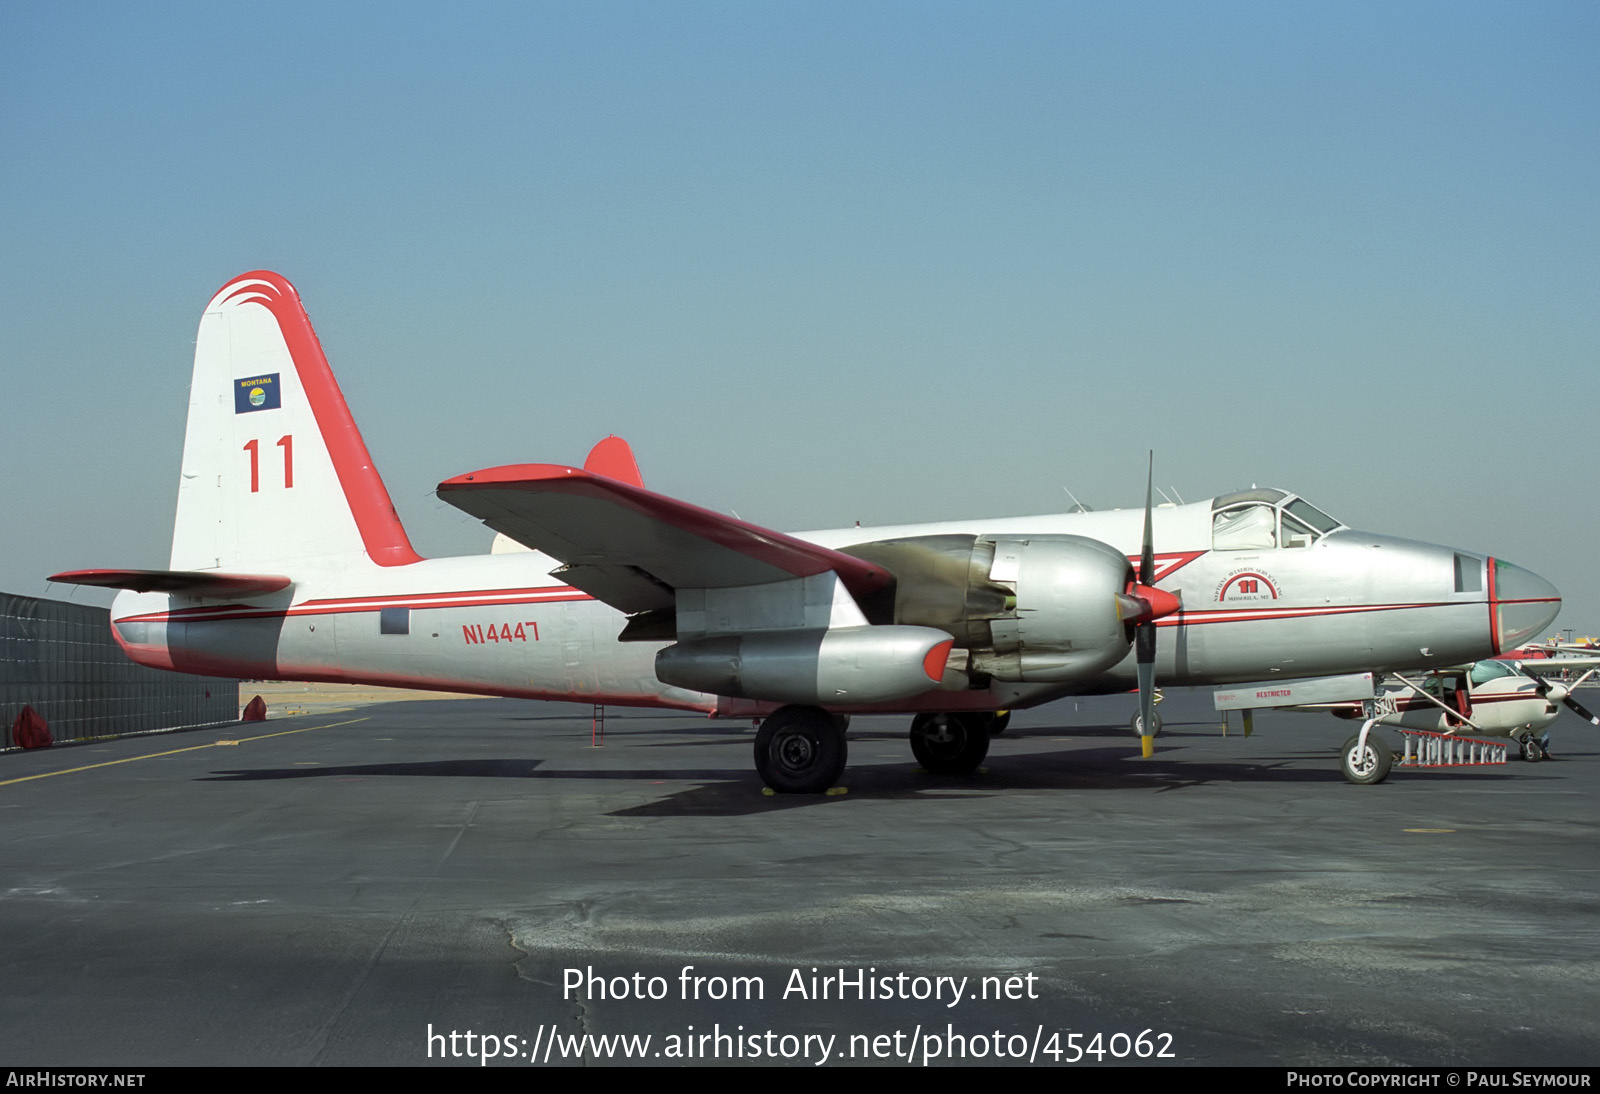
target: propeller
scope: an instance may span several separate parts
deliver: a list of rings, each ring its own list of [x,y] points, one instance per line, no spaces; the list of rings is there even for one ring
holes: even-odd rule
[[[1525,669],[1538,685],[1538,694],[1547,698],[1553,690],[1560,690],[1560,701],[1580,717],[1594,725],[1600,726],[1600,718],[1578,703],[1572,696],[1572,689],[1560,684],[1554,684],[1542,675]]]
[[[1155,572],[1153,542],[1153,450],[1150,454],[1140,563],[1134,581],[1127,590],[1126,596],[1134,602],[1135,611],[1128,621],[1134,623],[1134,640],[1139,696],[1139,729],[1143,756],[1153,756],[1155,690],[1156,620],[1182,609],[1178,596],[1152,587]]]

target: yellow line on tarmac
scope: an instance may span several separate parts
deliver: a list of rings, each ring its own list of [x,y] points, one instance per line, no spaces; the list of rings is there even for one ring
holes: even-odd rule
[[[203,749],[217,747],[224,744],[235,745],[257,740],[352,724],[368,719],[364,717],[330,724],[265,734],[233,740],[221,741],[99,763],[0,781],[0,787],[32,780],[84,771],[102,767]]]

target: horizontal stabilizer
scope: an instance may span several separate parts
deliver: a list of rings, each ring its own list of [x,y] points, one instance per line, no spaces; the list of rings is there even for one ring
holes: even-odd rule
[[[275,575],[222,573],[213,571],[182,571],[94,569],[59,573],[51,576],[50,581],[144,592],[157,592],[183,596],[220,598],[264,594],[287,588],[291,583],[290,577]]]
[[[724,588],[762,584],[833,571],[858,600],[887,586],[893,579],[887,570],[873,563],[661,495],[606,475],[558,465],[528,464],[493,468],[449,479],[438,486],[438,496],[499,532],[567,564],[561,575],[571,584],[624,611],[633,612],[671,604],[671,591],[683,588]]]

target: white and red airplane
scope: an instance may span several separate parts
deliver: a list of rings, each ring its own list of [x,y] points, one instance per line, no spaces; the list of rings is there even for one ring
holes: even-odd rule
[[[200,321],[169,570],[74,570],[53,579],[122,589],[111,610],[114,637],[136,662],[176,671],[247,678],[353,682],[765,717],[754,744],[757,771],[777,791],[820,792],[838,780],[846,761],[845,716],[862,711],[911,713],[912,752],[931,771],[970,772],[984,759],[996,713],[1073,695],[1140,691],[1135,723],[1149,753],[1155,681],[1181,686],[1423,668],[1487,659],[1544,630],[1560,609],[1557,590],[1533,573],[1484,555],[1352,530],[1291,492],[1258,489],[1171,507],[1119,510],[785,535],[645,490],[627,444],[609,437],[581,468],[536,464],[492,468],[444,480],[437,494],[530,550],[423,560],[411,547],[294,289],[282,276],[260,270],[231,280],[209,302]]]
[[[1406,675],[1399,687],[1387,686],[1382,694],[1384,712],[1378,715],[1373,724],[1401,729],[1487,738],[1508,738],[1517,744],[1523,759],[1536,762],[1549,756],[1549,737],[1542,732],[1557,719],[1562,703],[1590,724],[1600,725],[1600,718],[1578,703],[1572,693],[1600,668],[1600,656],[1575,656],[1550,659],[1485,659],[1469,665],[1432,669],[1418,679]],[[1292,709],[1328,711],[1343,719],[1359,719],[1367,712],[1360,701],[1303,705]],[[1550,678],[1560,671],[1581,673],[1575,680],[1561,681]]]

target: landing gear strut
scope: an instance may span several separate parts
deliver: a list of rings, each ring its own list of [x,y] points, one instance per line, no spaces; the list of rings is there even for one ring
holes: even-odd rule
[[[755,767],[768,787],[779,793],[812,794],[823,793],[837,782],[846,764],[847,748],[842,720],[819,708],[796,705],[780,707],[764,720],[757,734],[754,749]]]
[[[913,718],[910,735],[911,748],[916,759],[928,771],[938,774],[965,774],[976,770],[986,756],[989,746],[992,714],[924,713]]]

